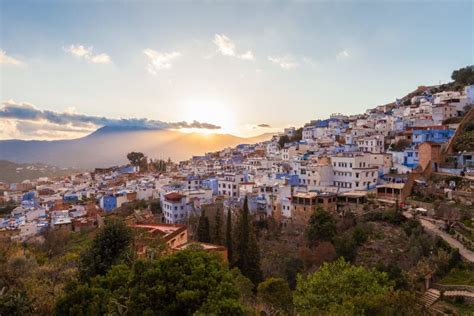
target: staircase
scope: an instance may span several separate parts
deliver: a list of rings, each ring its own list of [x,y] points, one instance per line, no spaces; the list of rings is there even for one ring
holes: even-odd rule
[[[425,306],[428,307],[429,307],[435,303],[440,297],[441,296],[440,291],[430,288],[432,289],[428,289],[420,298],[421,303]]]

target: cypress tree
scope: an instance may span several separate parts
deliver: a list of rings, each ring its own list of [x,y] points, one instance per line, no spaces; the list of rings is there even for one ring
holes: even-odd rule
[[[231,266],[233,263],[233,249],[232,230],[232,215],[230,207],[229,208],[227,214],[226,233],[226,244],[228,255],[228,261]]]
[[[222,231],[221,227],[222,223],[221,216],[221,211],[219,208],[216,210],[215,221],[214,240],[213,242],[216,244],[221,245],[222,243]]]
[[[199,221],[198,226],[197,233],[197,237],[199,242],[210,243],[210,234],[209,221],[206,215],[205,216],[205,211],[202,211]]]
[[[242,274],[250,279],[254,284],[258,284],[262,279],[262,272],[260,268],[260,255],[258,245],[254,235],[250,220],[247,196],[245,199],[243,208],[236,232],[237,236],[236,252],[237,256],[236,261],[236,266],[241,270]]]

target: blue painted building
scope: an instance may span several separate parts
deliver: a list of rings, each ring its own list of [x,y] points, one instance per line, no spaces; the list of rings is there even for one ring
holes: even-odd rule
[[[106,195],[100,198],[100,207],[106,211],[107,212],[111,211],[117,207],[117,199],[115,196],[111,195]]]
[[[276,179],[285,179],[285,177],[288,181],[288,184],[292,185],[290,186],[295,186],[299,185],[299,176],[295,174],[292,175],[287,173],[278,173],[275,175]]]
[[[432,142],[441,143],[448,142],[455,132],[453,129],[445,129],[441,130],[437,129],[433,129],[431,130],[414,130],[413,133],[413,143],[416,144],[420,144],[424,142]]]
[[[215,178],[208,178],[210,179],[203,180],[202,184],[204,188],[207,188],[212,190],[212,194],[215,195],[219,194],[218,193],[218,180]]]

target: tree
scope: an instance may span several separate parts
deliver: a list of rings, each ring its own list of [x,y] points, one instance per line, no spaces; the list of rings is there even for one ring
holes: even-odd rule
[[[294,293],[294,303],[298,313],[306,315],[337,314],[351,314],[364,315],[383,314],[387,307],[385,306],[387,298],[393,293],[393,287],[386,274],[375,270],[351,265],[341,258],[337,261],[332,263],[326,263],[319,269],[305,278],[299,275],[296,289]]]
[[[320,241],[332,241],[336,233],[336,224],[335,220],[332,215],[328,212],[321,208],[319,208],[314,211],[309,220],[308,226],[306,230],[306,234],[307,238],[310,243],[314,243]]]
[[[270,315],[274,315],[282,311],[285,314],[289,314],[291,310],[292,304],[292,296],[291,291],[286,281],[280,278],[269,278],[264,281],[258,285],[257,291],[257,295],[259,299],[265,306]]]
[[[187,249],[170,255],[161,257],[157,260],[137,261],[130,267],[123,264],[112,266],[105,275],[93,277],[86,283],[73,282],[66,287],[65,294],[57,302],[55,308],[55,315],[150,315],[158,314],[163,315],[244,315],[244,308],[240,301],[240,292],[233,279],[233,275],[223,263],[219,256],[200,250]]]
[[[278,142],[281,149],[282,148],[283,148],[285,144],[290,142],[290,138],[286,135],[282,135],[282,137],[281,135]]]
[[[205,214],[205,211],[203,210],[199,219],[197,233],[197,237],[199,242],[208,243],[212,242],[211,241],[210,234],[210,227],[209,220]]]
[[[162,257],[158,260],[149,262],[143,262],[139,261],[135,264],[130,282],[130,296],[129,313],[133,315],[151,314],[158,313],[164,315],[191,315],[195,314],[232,315],[243,315],[243,307],[240,302],[240,294],[232,279],[232,275],[217,256],[201,251],[184,250],[168,256]]]
[[[143,158],[145,158],[145,156],[143,153],[139,152],[131,152],[127,154],[127,158],[130,162],[131,165],[135,166],[139,166]]]
[[[236,232],[236,266],[241,270],[242,274],[250,279],[255,285],[262,280],[262,272],[260,266],[260,254],[257,242],[254,235],[250,220],[247,197],[245,197],[243,208],[239,220]]]
[[[133,249],[131,249],[133,238],[131,230],[127,227],[123,221],[114,219],[106,222],[105,226],[100,229],[94,238],[90,247],[84,252],[82,254],[80,259],[79,268],[81,279],[86,280],[94,276],[106,274],[110,267],[123,261],[130,258]]]
[[[232,265],[233,263],[233,249],[232,230],[232,216],[231,209],[229,208],[227,213],[226,226],[226,244],[229,264]]]
[[[221,211],[218,207],[218,209],[216,209],[215,220],[214,234],[213,241],[216,244],[221,245],[222,243],[222,229],[221,225],[222,225],[221,215]]]
[[[471,65],[457,70],[453,71],[451,78],[455,81],[455,83],[460,85],[463,86],[474,84],[474,66]]]

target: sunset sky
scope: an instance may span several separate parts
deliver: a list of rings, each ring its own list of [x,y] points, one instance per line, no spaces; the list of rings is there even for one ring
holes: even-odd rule
[[[419,86],[449,81],[452,70],[474,63],[474,10],[472,1],[372,2],[281,2],[234,1],[181,3],[141,1],[15,1],[1,0],[0,52],[0,138],[49,139],[79,137],[106,123],[117,124],[143,123],[157,128],[174,128],[248,136],[275,131],[288,126],[299,126],[312,119],[325,118],[335,112],[350,114],[363,112],[367,108],[393,101]]]

